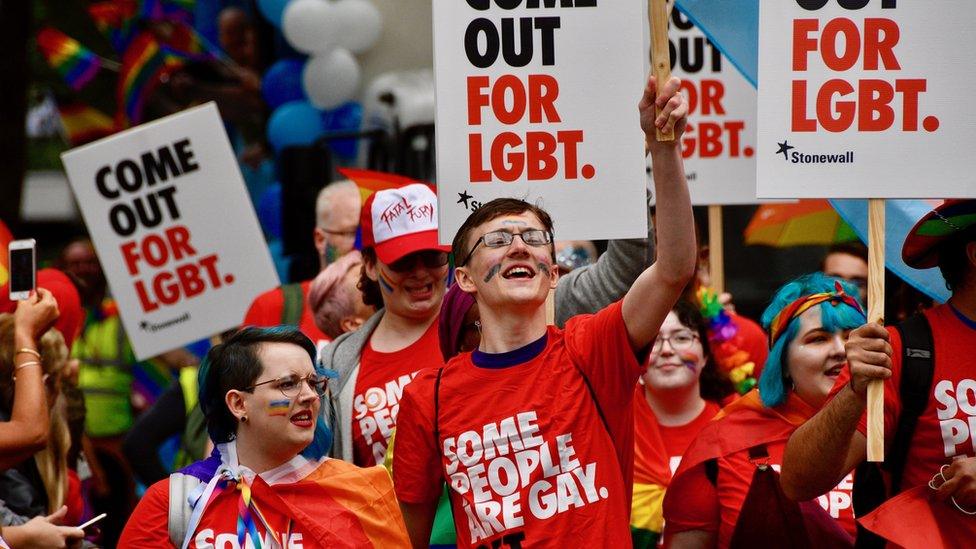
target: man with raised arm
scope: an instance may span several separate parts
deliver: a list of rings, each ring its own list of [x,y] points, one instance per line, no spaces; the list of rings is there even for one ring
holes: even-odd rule
[[[689,104],[678,92],[680,82],[672,77],[659,91],[652,77],[639,104],[641,122],[653,160],[658,210],[657,220],[658,260],[639,276],[623,299],[594,314],[572,318],[562,330],[546,324],[545,300],[559,279],[554,257],[552,220],[544,210],[517,199],[494,199],[471,214],[453,240],[457,282],[464,291],[474,294],[480,309],[481,341],[477,350],[457,356],[444,367],[421,372],[405,390],[400,407],[393,464],[394,483],[413,546],[426,547],[442,483],[448,483],[459,547],[580,546],[625,546],[630,543],[629,519],[633,445],[632,397],[648,349],[664,319],[694,272],[696,255],[692,214],[680,152],[680,142]],[[674,128],[675,142],[656,142],[656,128]],[[655,104],[664,110],[656,117]]]

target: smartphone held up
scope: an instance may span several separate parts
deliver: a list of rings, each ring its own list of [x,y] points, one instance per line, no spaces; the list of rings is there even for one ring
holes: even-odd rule
[[[32,239],[24,239],[11,242],[9,246],[9,258],[10,280],[9,287],[10,299],[15,301],[28,299],[36,286],[36,241]]]

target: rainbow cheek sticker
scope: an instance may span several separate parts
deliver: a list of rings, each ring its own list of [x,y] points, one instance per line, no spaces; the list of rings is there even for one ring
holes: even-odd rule
[[[379,282],[383,290],[384,290],[389,294],[393,294],[395,290],[394,289],[394,283],[386,273],[382,269],[378,269],[378,275]]]
[[[287,399],[283,400],[279,400],[271,401],[268,406],[268,414],[271,416],[287,416],[291,403],[291,401]]]

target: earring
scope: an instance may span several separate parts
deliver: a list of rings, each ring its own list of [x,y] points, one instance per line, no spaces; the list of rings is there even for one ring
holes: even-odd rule
[[[240,420],[242,423],[246,423],[248,420],[246,415],[243,415]]]

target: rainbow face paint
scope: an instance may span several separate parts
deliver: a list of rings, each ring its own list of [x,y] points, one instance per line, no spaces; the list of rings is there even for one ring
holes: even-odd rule
[[[551,276],[551,266],[541,261],[537,263],[537,268],[544,276],[549,277]]]
[[[697,372],[698,366],[699,356],[695,354],[684,351],[683,352],[679,352],[678,356],[684,365],[694,372]]]
[[[388,294],[393,294],[395,290],[394,289],[395,284],[389,276],[385,272],[381,267],[378,271],[378,280],[382,289]]]
[[[267,408],[269,416],[287,416],[291,403],[291,399],[286,399],[282,400],[274,400],[269,403]]]
[[[485,277],[483,282],[487,283],[491,281],[496,275],[498,275],[501,269],[501,265],[500,263],[491,267]]]

